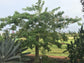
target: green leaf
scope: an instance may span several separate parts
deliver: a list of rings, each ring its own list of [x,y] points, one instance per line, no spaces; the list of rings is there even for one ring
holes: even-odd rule
[[[18,43],[13,49],[12,52],[7,56],[9,57],[15,53],[16,53],[16,51],[20,45],[22,43]]]
[[[7,61],[8,61],[16,59],[20,59],[22,57],[20,56],[13,56],[4,60]]]

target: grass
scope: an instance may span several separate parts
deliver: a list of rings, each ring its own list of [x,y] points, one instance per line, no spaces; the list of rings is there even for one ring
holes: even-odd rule
[[[68,56],[68,55],[67,51],[66,53],[62,53],[66,50],[66,46],[64,45],[62,45],[62,48],[59,48],[54,45],[51,47],[51,51],[50,52],[46,52],[46,55],[57,56]]]
[[[42,49],[40,49],[40,53],[39,51],[40,55],[42,55],[55,56],[66,56],[66,57],[70,54],[67,52],[63,53],[66,49],[67,45],[65,44],[70,44],[70,41],[73,41],[72,37],[70,37],[72,38],[67,41],[61,42],[60,40],[60,43],[66,43],[64,44],[63,44],[61,48],[59,48],[55,45],[50,46],[51,50],[50,52],[49,50],[49,52],[45,50],[45,51]],[[24,52],[31,52],[31,54],[35,54],[35,52],[34,47],[33,49],[29,49]],[[42,52],[43,50],[43,54]]]
[[[64,53],[62,52],[66,50],[66,46],[64,45],[62,45],[62,48],[58,48],[58,47],[54,45],[51,47],[51,51],[48,52],[46,49],[45,51],[42,49],[41,48],[39,53],[41,54],[39,55],[43,55],[56,56],[68,56],[68,52]],[[31,52],[31,54],[35,54],[35,52],[34,47],[33,49],[29,49],[24,52],[28,52],[27,51]],[[42,50],[45,52],[43,52],[42,54]]]

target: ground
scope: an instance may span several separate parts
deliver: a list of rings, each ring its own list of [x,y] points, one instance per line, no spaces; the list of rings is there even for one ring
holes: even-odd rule
[[[48,56],[49,59],[54,59],[56,63],[67,63],[68,57],[62,56]],[[31,54],[27,55],[31,58],[33,58],[29,61],[27,62],[29,63],[33,63],[35,55]],[[46,61],[47,61],[47,60],[46,59]]]

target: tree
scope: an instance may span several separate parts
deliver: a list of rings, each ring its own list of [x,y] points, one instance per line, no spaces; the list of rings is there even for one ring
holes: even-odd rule
[[[81,3],[83,7],[83,13],[84,11],[84,0],[80,0]]]
[[[21,28],[22,29],[18,32],[17,33],[16,35],[19,35],[19,37],[24,37],[28,40],[25,41],[26,45],[28,45],[31,49],[34,45],[35,49],[35,56],[36,56],[35,60],[37,60],[34,62],[38,63],[39,61],[39,50],[42,46],[44,49],[50,50],[49,46],[47,45],[52,44],[56,44],[59,48],[61,44],[59,44],[58,39],[57,33],[57,29],[60,29],[67,26],[69,23],[73,23],[78,21],[81,19],[79,18],[74,18],[76,19],[70,18],[64,18],[61,16],[65,13],[63,11],[59,11],[56,15],[55,10],[56,12],[59,8],[60,10],[60,7],[58,7],[54,9],[53,9],[50,11],[46,10],[49,8],[45,8],[44,12],[43,9],[44,1],[38,0],[38,2],[34,5],[33,5],[30,7],[23,8],[23,10],[27,11],[29,12],[20,13],[16,11],[13,16],[9,16],[5,18],[1,18],[1,21],[4,21],[2,22],[6,21],[6,22],[3,26],[7,24],[15,23],[13,24],[16,26],[20,26]],[[29,13],[33,11],[34,11],[34,13]],[[43,41],[40,41],[41,38]]]
[[[80,63],[78,62],[83,63],[84,61],[84,53],[83,55],[84,51],[84,32],[83,27],[82,25],[80,31],[79,29],[78,37],[74,38],[74,42],[70,41],[72,42],[69,44],[67,44],[67,50],[65,50],[69,52],[69,56],[68,57],[70,58],[70,62],[73,63]],[[80,61],[78,61],[79,58]]]

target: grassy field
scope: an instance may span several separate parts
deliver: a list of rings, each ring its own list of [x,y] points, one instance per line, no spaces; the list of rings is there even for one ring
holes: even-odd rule
[[[44,55],[55,56],[68,56],[68,52],[64,53],[62,52],[66,50],[66,45],[62,45],[62,48],[58,48],[58,47],[54,45],[51,47],[51,51],[48,52],[46,49],[45,52],[42,48],[40,51],[40,55]],[[33,49],[29,49],[24,52],[31,52],[31,54],[35,54],[35,52],[34,47]],[[44,51],[43,53],[41,52]]]
[[[69,40],[65,42],[61,42],[60,40],[60,43],[64,43],[61,48],[58,48],[58,47],[54,45],[50,46],[51,50],[52,51],[47,52],[49,51],[44,51],[42,48],[40,51],[40,55],[44,55],[53,56],[66,56],[67,57],[69,53],[68,52],[64,53],[62,52],[66,50],[66,46],[68,45],[65,45],[71,43],[69,42],[74,40],[71,38],[73,37],[69,38]],[[34,47],[33,49],[29,49],[24,52],[31,52],[31,54],[35,54],[35,52]],[[44,53],[42,53],[43,50]]]

